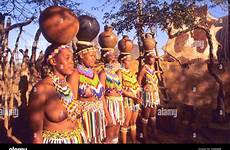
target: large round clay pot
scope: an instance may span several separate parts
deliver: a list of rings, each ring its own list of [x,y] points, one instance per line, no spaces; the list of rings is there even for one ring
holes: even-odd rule
[[[143,42],[144,50],[153,50],[154,49],[156,44],[155,40],[150,33],[146,33],[145,35],[145,39],[144,37]]]
[[[118,40],[117,36],[113,33],[113,27],[111,26],[106,25],[104,28],[104,32],[103,32],[99,35],[99,39],[98,40],[101,47],[102,48],[114,48],[116,45]]]
[[[76,15],[70,10],[68,8],[57,6],[53,6],[46,8],[41,14],[39,18],[39,24],[43,35],[48,42],[53,43],[62,44],[66,44],[70,42],[76,35],[79,29],[79,22]]]
[[[133,47],[133,43],[129,38],[127,35],[124,35],[122,39],[118,42],[118,48],[121,52],[125,52],[130,53],[132,51]]]
[[[77,35],[77,39],[80,41],[86,41],[91,42],[98,34],[100,30],[100,26],[97,20],[95,20],[97,19],[90,16],[84,15],[82,15],[78,17],[80,24],[80,26],[79,31]]]

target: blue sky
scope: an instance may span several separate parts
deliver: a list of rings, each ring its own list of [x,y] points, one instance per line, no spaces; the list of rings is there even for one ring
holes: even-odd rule
[[[97,18],[97,19],[100,24],[100,32],[103,32],[103,27],[104,25],[102,24],[103,20],[103,16],[104,12],[100,11],[96,11],[91,9],[93,7],[100,6],[106,1],[104,0],[79,0],[77,1],[81,3],[80,8],[87,11]],[[31,49],[33,40],[34,39],[34,35],[38,27],[38,24],[31,23],[31,24],[23,28],[25,30],[24,31],[20,40],[20,43],[19,48],[25,49],[26,48]],[[158,28],[157,33],[156,40],[158,43],[158,49],[160,50],[160,54],[164,54],[163,53],[161,50],[162,46],[166,44],[168,37],[166,33],[161,31]],[[217,7],[210,9],[209,10],[209,11],[213,16],[218,18],[224,16],[226,16],[228,12],[227,11],[222,9],[221,7],[217,6]],[[10,32],[9,43],[9,47],[13,49],[14,45],[19,29],[14,29],[14,30]],[[45,50],[49,44],[41,35],[40,40],[38,46],[38,52],[41,50]],[[134,36],[134,31],[129,32],[131,33],[123,33],[129,35],[130,38],[132,39]],[[109,11],[111,6],[111,5],[115,5],[114,4],[113,2],[112,4],[107,7],[106,6],[105,11]],[[117,7],[119,4],[115,4]],[[121,37],[122,36],[119,36],[119,40]],[[133,41],[136,42],[136,40]]]

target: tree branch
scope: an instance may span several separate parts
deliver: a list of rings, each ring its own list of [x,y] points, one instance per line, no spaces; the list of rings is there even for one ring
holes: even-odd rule
[[[30,61],[33,65],[34,64],[36,60],[36,51],[39,39],[39,38],[41,34],[41,29],[39,29],[41,28],[37,29],[34,39],[32,47],[32,53]]]
[[[18,27],[22,27],[27,25],[31,23],[31,22],[37,17],[33,16],[31,18],[24,22],[20,23],[14,24],[6,28],[4,32],[6,32],[4,33],[8,32],[13,29]]]

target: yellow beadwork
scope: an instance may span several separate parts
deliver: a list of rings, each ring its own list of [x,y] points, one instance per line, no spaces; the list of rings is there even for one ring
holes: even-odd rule
[[[84,131],[82,127],[78,127],[77,129],[70,131],[55,131],[45,130],[42,132],[43,142],[46,143],[75,143],[75,144],[77,143],[81,144],[79,143],[85,143],[84,135]]]
[[[136,75],[130,71],[126,69],[121,69],[122,77],[122,85],[124,89],[128,89],[127,88],[133,91],[134,91],[138,90],[140,86],[139,85],[137,81]]]

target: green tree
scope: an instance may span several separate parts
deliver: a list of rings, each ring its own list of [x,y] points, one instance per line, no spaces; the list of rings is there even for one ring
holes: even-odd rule
[[[169,1],[147,0],[115,0],[117,3],[120,2],[121,6],[120,5],[117,11],[115,8],[113,12],[108,12],[104,14],[104,23],[111,23],[117,31],[118,35],[126,31],[128,32],[134,29],[138,38],[138,42],[140,53],[140,59],[142,55],[142,48],[141,37],[144,29],[151,31],[152,28],[159,28],[167,32],[169,36],[169,38],[173,38],[183,33],[188,32],[195,29],[199,29],[203,30],[206,34],[210,48],[209,50],[210,58],[208,64],[208,71],[213,77],[216,81],[219,86],[219,90],[217,100],[217,110],[221,110],[225,115],[224,104],[224,97],[223,84],[219,77],[214,73],[213,68],[214,63],[213,56],[213,47],[211,37],[209,30],[206,26],[208,24],[202,24],[202,26],[198,25],[202,22],[204,22],[205,16],[200,16],[199,20],[196,19],[196,13],[195,8],[201,6],[206,5],[210,8],[211,7],[220,6],[225,10],[229,8],[228,1],[226,0],[173,0]],[[181,29],[176,33],[172,35],[170,32],[173,26],[176,29]],[[187,28],[183,30],[182,26],[186,26]],[[139,66],[141,66],[141,62],[139,58]],[[106,0],[107,3],[113,0]],[[158,65],[159,67],[159,60]]]

